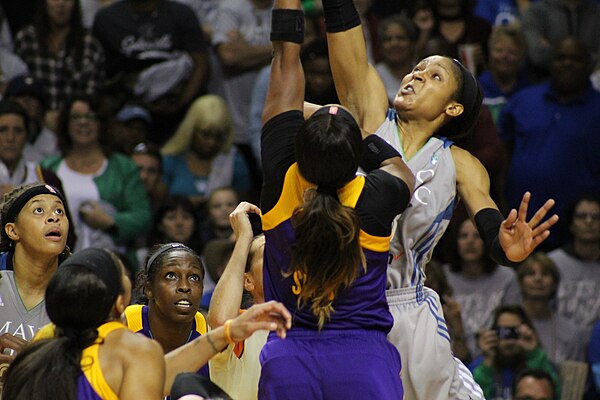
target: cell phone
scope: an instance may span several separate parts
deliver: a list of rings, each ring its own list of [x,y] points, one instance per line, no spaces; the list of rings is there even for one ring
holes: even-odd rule
[[[518,328],[519,327],[497,327],[494,329],[499,339],[516,339],[520,338],[520,334]]]

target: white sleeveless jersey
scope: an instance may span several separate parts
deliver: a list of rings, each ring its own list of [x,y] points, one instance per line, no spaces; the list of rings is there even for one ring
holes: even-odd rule
[[[457,202],[456,185],[456,171],[450,148],[453,142],[443,138],[433,137],[406,163],[415,176],[415,188],[410,203],[404,212],[396,217],[394,231],[391,241],[387,274],[388,280],[388,289],[423,285],[425,280],[425,266],[430,259],[433,249],[445,231]],[[390,109],[385,120],[375,133],[386,140],[396,149],[402,153],[402,147],[398,132],[395,110]]]

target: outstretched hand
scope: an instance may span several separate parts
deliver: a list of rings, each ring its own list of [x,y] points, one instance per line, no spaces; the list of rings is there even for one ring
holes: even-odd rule
[[[500,226],[499,235],[499,242],[506,256],[510,261],[517,262],[522,261],[529,256],[537,246],[543,242],[550,234],[549,228],[555,224],[559,218],[556,214],[551,217],[542,223],[541,222],[555,203],[553,199],[549,199],[534,215],[528,223],[526,220],[527,212],[531,195],[529,192],[525,192],[518,210],[512,209],[507,217]]]
[[[236,342],[241,342],[250,336],[256,331],[261,330],[276,331],[280,338],[285,339],[287,330],[291,328],[292,323],[292,319],[291,315],[285,306],[281,303],[273,301],[254,305],[246,311],[231,321],[230,329],[231,338]]]
[[[236,239],[245,238],[251,241],[253,237],[253,232],[251,223],[249,217],[249,213],[254,213],[261,216],[261,210],[256,205],[246,202],[241,202],[229,216],[230,223],[232,227]]]

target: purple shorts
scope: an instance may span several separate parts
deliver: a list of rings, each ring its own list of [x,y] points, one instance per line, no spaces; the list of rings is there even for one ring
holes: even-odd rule
[[[385,333],[371,330],[324,330],[320,332],[296,328],[289,331],[286,339],[282,340],[271,334],[260,355],[262,369],[259,384],[259,399],[279,400],[294,399],[312,399],[317,400],[336,399],[357,399],[402,400],[403,390],[400,378],[401,363],[399,354],[395,347],[387,341]]]

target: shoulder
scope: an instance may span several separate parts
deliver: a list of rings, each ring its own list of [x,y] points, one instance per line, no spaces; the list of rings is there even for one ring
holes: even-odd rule
[[[105,343],[109,346],[118,346],[123,356],[129,360],[133,358],[137,359],[142,356],[147,352],[149,356],[154,356],[159,355],[162,359],[163,352],[159,343],[154,340],[150,339],[143,335],[135,333],[124,327],[124,329],[113,330],[106,338]]]

